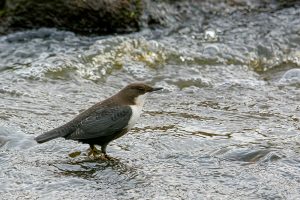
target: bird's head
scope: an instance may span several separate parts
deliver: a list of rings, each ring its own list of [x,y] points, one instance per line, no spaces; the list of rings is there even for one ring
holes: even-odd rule
[[[119,92],[125,99],[133,104],[139,105],[143,105],[145,98],[147,94],[148,93],[156,91],[163,89],[164,88],[158,87],[152,87],[146,84],[142,83],[133,83],[128,85]]]

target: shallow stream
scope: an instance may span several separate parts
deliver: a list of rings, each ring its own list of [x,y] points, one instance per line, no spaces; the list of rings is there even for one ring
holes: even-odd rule
[[[199,19],[173,29],[161,30],[144,30],[138,33],[119,36],[79,36],[73,33],[44,28],[0,36],[0,199],[223,199],[300,199],[300,20],[300,9],[291,7],[271,12],[255,12],[250,15],[239,12],[224,17],[215,15],[206,20]],[[143,81],[156,86],[164,87],[163,91],[149,96],[140,120],[133,130],[125,136],[111,143],[107,148],[108,154],[117,159],[113,161],[94,160],[86,156],[87,145],[60,139],[37,145],[32,138],[70,120],[81,111],[115,93],[130,82]],[[77,151],[83,152],[80,156],[73,158],[68,155]]]

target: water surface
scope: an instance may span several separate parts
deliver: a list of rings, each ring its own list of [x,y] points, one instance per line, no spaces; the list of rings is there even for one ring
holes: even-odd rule
[[[171,199],[299,199],[300,183],[300,148],[300,105],[300,9],[291,7],[269,12],[256,12],[249,14],[239,12],[226,16],[213,15],[205,21],[195,20],[176,29],[158,30],[146,30],[131,35],[96,37],[77,36],[73,33],[47,29],[20,32],[0,37],[0,184],[1,199]],[[166,88],[161,92],[149,96],[142,116],[135,128],[127,135],[111,143],[106,151],[117,160],[113,161],[95,160],[86,156],[87,145],[58,139],[39,145],[32,138],[68,121],[81,111],[115,93],[127,84],[136,81],[143,81]],[[78,151],[83,153],[72,159],[69,154]]]

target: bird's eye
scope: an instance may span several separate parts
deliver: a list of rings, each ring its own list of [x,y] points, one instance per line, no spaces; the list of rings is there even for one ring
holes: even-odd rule
[[[140,91],[144,91],[144,88],[138,87],[140,88],[136,88]]]

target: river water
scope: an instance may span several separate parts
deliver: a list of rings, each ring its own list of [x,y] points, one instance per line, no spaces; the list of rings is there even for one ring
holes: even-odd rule
[[[300,199],[300,59],[300,8],[288,7],[271,12],[256,12],[250,13],[236,12],[231,15],[213,15],[208,19],[193,20],[180,26],[154,30],[146,29],[138,33],[118,36],[79,36],[73,33],[43,28],[0,36],[0,199],[206,199]],[[32,138],[70,120],[81,111],[115,93],[127,84],[142,80],[155,86],[165,87],[163,91],[150,95],[145,105],[143,114],[134,129],[125,136],[111,143],[107,149],[109,155],[115,157],[114,161],[95,160],[86,156],[88,146],[72,141],[58,139],[39,145]],[[68,155],[79,150],[82,154],[74,158]]]

